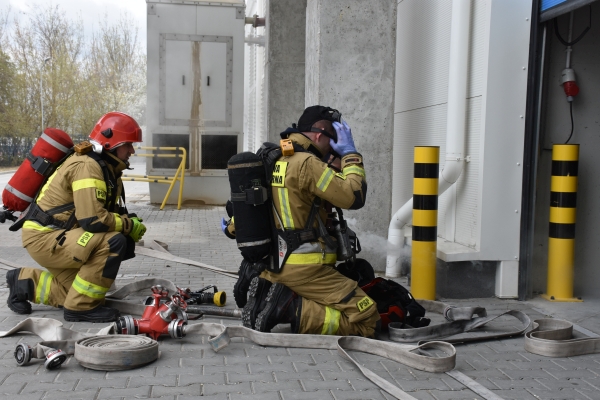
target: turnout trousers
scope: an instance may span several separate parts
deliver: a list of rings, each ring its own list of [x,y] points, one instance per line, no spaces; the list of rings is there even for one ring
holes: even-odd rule
[[[48,271],[35,268],[22,268],[18,280],[29,280],[29,300],[35,303],[51,305],[55,307],[64,306],[67,310],[84,311],[92,309],[104,303],[105,296],[117,275],[121,262],[126,254],[127,244],[126,237],[118,232],[94,233],[86,232],[81,227],[66,232],[58,242],[56,239],[62,231],[58,230],[43,232],[23,229],[23,244],[31,257]]]
[[[274,283],[280,283],[288,287],[303,298],[298,333],[310,334],[349,335],[359,335],[365,337],[373,337],[377,322],[380,318],[376,305],[357,284],[357,282],[342,275],[330,265],[315,264],[303,265],[285,264],[280,273],[275,273],[264,270],[260,276]]]

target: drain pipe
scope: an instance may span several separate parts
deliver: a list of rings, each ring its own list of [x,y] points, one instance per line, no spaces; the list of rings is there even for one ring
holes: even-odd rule
[[[453,0],[452,7],[451,39],[449,65],[449,77],[447,111],[446,153],[444,169],[440,172],[438,195],[440,195],[457,181],[462,172],[464,164],[464,152],[466,129],[466,107],[470,29],[471,0]],[[400,257],[399,250],[403,245],[403,227],[411,221],[412,217],[413,200],[412,198],[395,213],[390,222],[388,234],[388,251],[386,263],[386,277],[400,277]]]

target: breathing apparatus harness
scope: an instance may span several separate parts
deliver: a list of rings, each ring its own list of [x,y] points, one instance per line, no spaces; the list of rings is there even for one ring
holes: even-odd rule
[[[83,142],[70,149],[67,153],[60,161],[53,163],[50,168],[46,167],[43,172],[37,171],[45,176],[45,178],[34,197],[34,201],[22,212],[14,223],[9,228],[10,231],[18,231],[23,225],[28,220],[36,222],[43,226],[47,226],[51,225],[64,230],[62,234],[57,237],[57,242],[61,239],[65,232],[69,230],[74,226],[76,221],[75,212],[70,215],[67,221],[60,221],[53,217],[55,215],[74,209],[76,205],[72,202],[52,208],[47,211],[43,211],[37,203],[37,199],[41,191],[51,174],[55,172],[62,166],[64,162],[76,152],[80,154],[85,154],[94,160],[100,165],[107,188],[107,198],[105,202],[104,208],[108,210],[113,208],[117,200],[117,176],[110,171],[107,165],[108,158],[106,158],[92,150],[92,145],[88,142]],[[125,205],[125,194],[123,188],[121,196]],[[127,213],[124,206],[124,213]]]
[[[231,189],[231,198],[236,231],[235,237],[244,258],[253,263],[260,263],[268,270],[276,273],[280,272],[288,257],[303,244],[321,239],[329,249],[339,249],[344,244],[354,243],[353,249],[344,249],[341,260],[347,259],[360,250],[360,245],[356,248],[357,240],[338,240],[337,244],[330,236],[324,223],[318,214],[323,201],[318,197],[314,198],[306,224],[302,229],[290,230],[283,229],[284,224],[272,200],[272,183],[276,162],[283,156],[288,156],[298,152],[309,152],[317,156],[321,155],[320,150],[311,143],[307,149],[289,139],[290,133],[303,133],[294,126],[279,134],[282,138],[280,146],[266,141],[256,153],[246,152],[233,156],[228,163],[228,170]],[[339,231],[347,235],[351,232],[344,220],[341,212],[338,208],[339,224]],[[280,229],[275,225],[275,217],[279,222]],[[316,219],[318,228],[313,227]]]

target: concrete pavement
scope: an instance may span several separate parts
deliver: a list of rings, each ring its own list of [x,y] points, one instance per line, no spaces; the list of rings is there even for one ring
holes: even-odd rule
[[[161,358],[148,366],[128,371],[102,372],[85,369],[72,357],[58,370],[48,372],[40,361],[18,368],[12,353],[19,342],[36,343],[40,339],[30,334],[0,339],[0,397],[20,399],[113,399],[156,398],[179,399],[197,398],[212,399],[392,399],[368,380],[351,364],[331,350],[262,347],[244,339],[233,339],[232,345],[215,354],[204,336],[189,336],[179,340],[165,338],[160,340]],[[418,399],[483,399],[476,388],[486,387],[498,399],[600,399],[600,357],[592,355],[555,359],[527,353],[523,348],[524,338],[509,339],[457,346],[457,367],[452,373],[430,373],[419,371],[380,357],[361,353],[353,354],[361,363]],[[134,191],[128,193],[129,210],[143,218],[148,227],[144,240],[157,240],[167,243],[172,254],[237,272],[241,258],[235,244],[220,233],[219,220],[225,213],[223,207],[185,206],[180,210],[168,205],[163,211],[148,203],[148,195]],[[444,301],[457,305],[479,305],[485,307],[491,316],[509,309],[521,309],[533,319],[552,316],[569,319],[580,326],[578,335],[600,333],[600,301],[596,300],[568,304],[552,303],[539,299],[523,302],[488,298]],[[117,286],[150,276],[167,278],[182,286],[197,289],[214,283],[229,295],[227,307],[234,307],[232,292],[234,280],[196,267],[138,256],[122,264],[117,280]],[[25,266],[37,266],[21,246],[20,235],[9,232],[6,225],[0,225],[0,258]],[[24,318],[9,311],[5,303],[8,292],[4,279],[0,279],[0,330],[8,329]],[[34,304],[32,316],[53,318],[63,321],[62,311]],[[107,324],[65,323],[66,327],[84,332],[95,332]],[[514,320],[503,318],[484,329],[489,332],[514,324]],[[238,320],[207,318],[206,321],[239,324]],[[133,301],[139,301],[150,293],[139,293],[129,297]],[[290,329],[284,326],[276,328],[283,331]]]

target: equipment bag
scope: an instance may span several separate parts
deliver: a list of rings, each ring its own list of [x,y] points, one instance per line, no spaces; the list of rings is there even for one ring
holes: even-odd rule
[[[381,318],[381,325],[382,329],[386,329],[391,322],[400,322],[414,328],[428,326],[431,319],[424,318],[425,312],[425,308],[418,303],[416,301],[407,289],[396,282],[379,277],[361,287],[369,297],[375,301]]]
[[[373,268],[369,262],[359,258],[354,261],[347,261],[336,266],[337,271],[349,278],[356,281],[361,288],[370,298],[376,302],[381,319],[381,327],[385,330],[391,322],[396,322],[407,325],[414,328],[428,326],[431,320],[424,317],[426,309],[418,303],[416,301],[407,289],[394,281],[379,277],[376,278]]]
[[[61,130],[53,128],[46,128],[44,132],[34,145],[31,151],[5,187],[2,194],[2,202],[7,210],[14,211],[24,211],[32,201],[47,177],[51,175],[57,165],[71,150],[73,146],[73,142],[67,133]]]

